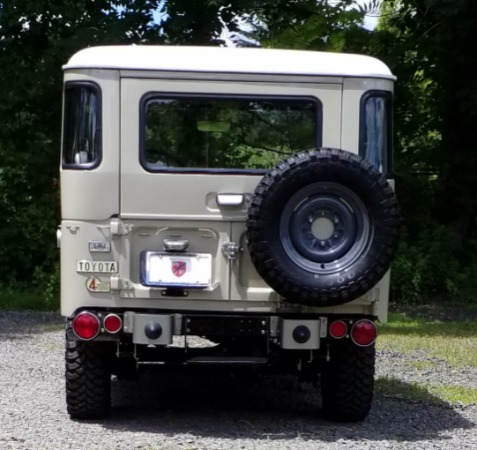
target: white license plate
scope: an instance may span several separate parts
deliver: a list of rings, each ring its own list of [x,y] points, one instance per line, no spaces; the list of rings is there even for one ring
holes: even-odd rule
[[[141,256],[141,280],[144,285],[162,287],[173,287],[206,288],[211,285],[212,271],[212,258],[210,254],[175,254],[160,252],[143,252]]]

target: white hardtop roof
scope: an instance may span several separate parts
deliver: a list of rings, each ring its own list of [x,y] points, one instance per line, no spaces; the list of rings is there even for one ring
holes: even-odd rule
[[[185,46],[128,45],[130,46],[105,46],[86,48],[73,55],[63,68],[67,70],[72,69],[103,69],[148,70],[202,72],[307,75],[384,78],[395,79],[388,67],[378,59],[362,55],[296,50],[254,48],[193,47]]]

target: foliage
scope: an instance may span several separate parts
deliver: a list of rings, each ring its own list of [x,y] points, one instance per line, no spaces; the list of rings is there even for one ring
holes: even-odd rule
[[[0,311],[25,310],[32,311],[39,311],[58,312],[60,305],[58,292],[52,297],[44,295],[44,291],[38,287],[31,284],[21,283],[16,283],[13,285],[0,285]],[[54,288],[56,291],[58,284],[56,279],[55,281],[56,286]]]
[[[159,7],[156,0],[133,0],[124,2],[104,0],[71,0],[61,3],[51,0],[34,1],[28,0],[10,0],[0,4],[0,104],[0,215],[3,219],[0,225],[0,283],[6,284],[31,280],[40,281],[34,274],[43,273],[47,276],[54,272],[57,255],[54,234],[59,221],[58,169],[61,128],[62,66],[74,52],[84,47],[95,44],[139,42],[159,40],[159,24],[152,24],[153,11]]]
[[[392,297],[397,301],[420,303],[451,300],[467,304],[475,301],[475,293],[477,289],[477,257],[464,264],[456,257],[450,244],[452,240],[446,227],[434,225],[426,229],[420,229],[415,237],[404,233],[392,268]]]
[[[364,32],[361,26],[363,21],[366,10],[362,8],[357,8],[352,0],[338,0],[331,2],[324,0],[303,0],[291,2],[287,0],[280,0],[273,2],[265,2],[257,0],[254,5],[253,13],[249,14],[246,21],[249,31],[242,31],[241,36],[245,36],[249,42],[260,43],[261,47],[316,50],[340,52],[345,49],[348,37]]]
[[[394,266],[393,281],[395,295],[409,299],[425,301],[436,296],[473,301],[475,288],[477,225],[477,199],[474,193],[477,188],[477,179],[474,175],[477,165],[477,154],[474,149],[472,124],[477,120],[477,83],[472,73],[477,57],[473,50],[461,44],[473,39],[473,18],[477,10],[477,3],[471,0],[448,1],[444,0],[384,0],[378,27],[366,40],[363,50],[386,61],[398,79],[395,95],[395,125],[396,135],[395,162],[397,190],[403,213],[403,231],[402,244]]]

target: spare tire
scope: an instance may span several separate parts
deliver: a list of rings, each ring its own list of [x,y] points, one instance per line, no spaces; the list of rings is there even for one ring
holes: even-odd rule
[[[321,149],[299,153],[284,160],[262,178],[255,191],[248,212],[246,231],[249,252],[256,270],[269,286],[290,302],[313,306],[333,306],[353,300],[364,294],[377,284],[390,267],[397,241],[399,222],[399,208],[393,189],[381,173],[360,156],[338,149]]]

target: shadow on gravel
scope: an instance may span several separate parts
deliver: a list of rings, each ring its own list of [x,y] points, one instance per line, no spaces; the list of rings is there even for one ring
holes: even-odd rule
[[[171,437],[183,434],[204,438],[250,439],[255,440],[292,439],[296,438],[326,442],[333,442],[344,439],[378,441],[382,440],[393,441],[444,440],[443,433],[447,430],[473,428],[475,424],[462,417],[458,412],[429,394],[428,401],[413,403],[395,397],[391,398],[381,394],[376,395],[373,408],[368,419],[360,423],[333,423],[321,418],[317,388],[311,385],[298,383],[293,377],[273,375],[263,375],[258,378],[225,373],[197,372],[164,373],[158,370],[143,373],[139,382],[113,380],[113,408],[111,417],[100,424],[110,430],[155,433]]]

